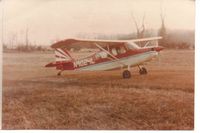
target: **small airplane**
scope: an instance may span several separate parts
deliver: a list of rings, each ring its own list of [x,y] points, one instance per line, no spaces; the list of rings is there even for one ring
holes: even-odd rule
[[[73,39],[68,39],[57,42],[51,45],[51,46],[55,51],[55,53],[56,61],[48,64],[44,67],[56,67],[57,70],[60,70],[57,75],[61,75],[62,72],[66,70],[89,70],[93,71],[102,70],[110,70],[119,69],[123,70],[122,75],[123,78],[131,78],[131,74],[130,69],[132,67],[138,66],[140,75],[146,75],[147,73],[147,69],[141,65],[145,64],[144,63],[149,61],[156,57],[163,48],[163,47],[157,45],[155,46],[149,46],[150,41],[154,41],[158,42],[156,41],[163,38],[161,37],[152,37],[150,38],[146,38],[130,40],[107,40]],[[82,58],[76,59],[71,55],[68,49],[65,47],[74,45],[77,44],[83,46],[85,45],[83,44],[89,44],[94,45],[97,49],[98,47],[98,51],[89,56]],[[136,44],[138,42],[146,42],[145,46],[141,47]]]

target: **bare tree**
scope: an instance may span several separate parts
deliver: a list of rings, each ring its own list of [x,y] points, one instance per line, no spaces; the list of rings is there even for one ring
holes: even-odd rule
[[[29,41],[28,38],[29,40],[28,36],[29,30],[27,26],[25,33],[25,42],[26,50],[30,49],[29,48]]]
[[[159,30],[158,31],[158,35],[163,37],[162,38],[162,39],[158,41],[159,45],[164,46],[166,47],[167,45],[167,35],[165,23],[165,18],[166,16],[163,12],[162,2],[160,6],[160,13],[161,11],[160,15],[161,21],[161,26]]]
[[[158,32],[158,35],[163,37],[163,39],[159,40],[159,45],[165,46],[167,42],[167,36],[165,24],[165,15],[164,17],[163,13],[160,14],[161,20],[161,26]]]
[[[135,18],[133,14],[131,14],[133,22],[134,22],[137,32],[136,31],[137,35],[137,38],[143,38],[145,34],[145,29],[146,31],[144,22],[145,20],[145,12],[142,19],[142,22],[140,26],[139,27],[138,23]]]
[[[16,44],[17,36],[17,34],[16,33],[12,33],[10,39],[10,43],[9,41],[11,49],[15,48],[14,47],[14,44]]]

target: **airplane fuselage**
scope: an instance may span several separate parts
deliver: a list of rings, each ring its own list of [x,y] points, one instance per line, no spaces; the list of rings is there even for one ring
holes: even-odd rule
[[[130,67],[139,65],[150,60],[158,55],[158,52],[162,49],[159,47],[150,47],[135,49],[130,49],[128,48],[124,45],[120,45],[116,46],[115,44],[115,46],[107,48],[106,46],[105,49],[105,50],[110,52],[113,55],[110,55],[103,51],[100,51],[88,57],[75,60],[65,61],[58,61],[53,64],[49,65],[49,67],[52,66],[56,67],[56,69],[61,70],[89,70],[93,71],[98,70],[109,70],[118,69],[126,67]]]

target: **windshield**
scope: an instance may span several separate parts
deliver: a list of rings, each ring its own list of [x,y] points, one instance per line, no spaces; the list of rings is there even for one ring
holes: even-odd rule
[[[127,42],[126,45],[128,49],[139,49],[140,47],[138,45],[133,42]]]

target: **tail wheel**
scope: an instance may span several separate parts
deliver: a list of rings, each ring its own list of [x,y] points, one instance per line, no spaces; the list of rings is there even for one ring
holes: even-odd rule
[[[57,76],[61,76],[61,72],[59,72],[58,71]]]
[[[64,71],[62,70],[58,72],[57,75],[57,76],[61,76],[61,73]]]
[[[142,67],[139,71],[140,74],[142,75],[146,75],[147,73],[147,69],[144,67]]]
[[[124,70],[122,75],[124,79],[131,78],[131,72],[129,70],[125,70],[125,72]]]

